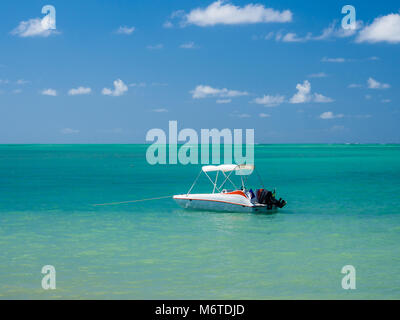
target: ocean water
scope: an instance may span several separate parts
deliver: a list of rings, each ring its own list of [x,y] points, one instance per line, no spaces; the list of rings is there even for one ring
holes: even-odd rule
[[[94,204],[167,196],[186,192],[200,170],[200,165],[148,165],[145,159],[146,145],[0,145],[0,299],[86,299],[391,299],[400,299],[400,145],[259,145],[255,147],[256,165],[266,187],[277,188],[278,194],[288,201],[288,206],[277,214],[267,215],[186,211],[180,208],[170,199],[99,207]],[[44,291],[41,286],[43,265],[53,265],[56,269],[57,290]],[[356,290],[343,290],[341,268],[352,264],[356,269]],[[208,191],[207,180],[200,180],[199,191]]]

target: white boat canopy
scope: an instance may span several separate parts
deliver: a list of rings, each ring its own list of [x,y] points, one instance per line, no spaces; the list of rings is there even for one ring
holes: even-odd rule
[[[202,167],[202,171],[205,172],[218,172],[216,171],[229,172],[237,171],[248,170],[253,171],[255,167],[254,165],[242,165],[226,164],[228,165],[212,166],[206,166]]]
[[[189,190],[187,194],[190,194],[202,172],[204,173],[213,185],[213,194],[217,189],[220,193],[225,184],[229,181],[235,188],[236,190],[238,189],[234,182],[230,178],[230,177],[234,171],[236,175],[241,175],[242,188],[245,189],[243,176],[247,176],[252,174],[255,168],[255,165],[245,164],[240,165],[230,164],[223,165],[215,166],[211,165],[207,166],[203,166],[202,169],[193,184]],[[218,186],[218,180],[220,171],[222,173],[224,180],[220,186]],[[217,172],[216,176],[214,181],[208,174],[210,172]]]

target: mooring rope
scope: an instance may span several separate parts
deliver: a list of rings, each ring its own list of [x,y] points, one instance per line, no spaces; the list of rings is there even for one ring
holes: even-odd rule
[[[128,201],[118,202],[110,203],[98,204],[94,204],[94,206],[106,206],[111,205],[126,204],[131,203],[142,202],[156,200],[164,199],[174,197],[172,196],[165,196],[163,197],[152,198],[146,199],[136,200]]]

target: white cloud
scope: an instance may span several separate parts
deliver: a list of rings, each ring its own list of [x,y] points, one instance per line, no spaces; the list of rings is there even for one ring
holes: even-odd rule
[[[168,110],[164,108],[157,108],[159,109],[154,109],[151,111],[158,113],[164,113],[168,112]]]
[[[320,61],[324,62],[339,63],[343,63],[347,61],[346,59],[342,58],[331,58],[325,57]]]
[[[164,28],[172,28],[173,26],[172,22],[170,21],[166,21],[163,25]]]
[[[322,34],[318,37],[316,37],[316,40],[324,40],[329,39],[333,37],[340,38],[345,38],[349,37],[354,36],[363,25],[363,23],[361,20],[357,20],[355,29],[344,29],[341,25],[340,23],[336,29],[336,21],[335,21],[327,28],[323,30]]]
[[[145,82],[141,82],[139,83],[133,83],[129,84],[129,87],[146,87],[146,83]]]
[[[211,4],[205,8],[198,8],[194,9],[183,17],[183,25],[191,24],[203,27],[214,26],[219,24],[230,25],[246,24],[265,23],[283,23],[292,21],[293,13],[289,10],[280,11],[265,7],[261,4],[249,4],[242,7],[236,6],[228,2],[218,0]]]
[[[275,37],[275,41],[280,41],[281,40],[283,36],[281,32],[282,31],[280,31],[276,33]]]
[[[11,32],[12,35],[16,35],[20,37],[47,37],[54,34],[59,34],[59,32],[54,29],[50,29],[50,26],[54,24],[54,21],[52,21],[50,15],[46,15],[43,19],[37,18],[26,21],[21,21],[19,25],[13,30]]]
[[[281,42],[303,42],[309,39],[305,38],[302,38],[298,37],[296,33],[287,33],[283,38],[280,38],[278,39],[283,41]]]
[[[329,103],[334,101],[334,100],[321,94],[315,93],[314,96],[314,102],[319,103]]]
[[[328,40],[334,38],[343,38],[352,36],[356,34],[357,30],[361,27],[362,23],[360,20],[357,24],[357,28],[349,30],[344,29],[340,26],[336,29],[336,21],[333,21],[327,28],[323,29],[320,35],[316,36],[309,32],[304,36],[298,36],[297,33],[290,32],[283,36],[277,34],[276,41],[289,42],[300,42],[315,41],[319,41]],[[268,39],[272,39],[271,35]]]
[[[334,132],[342,131],[346,130],[345,126],[341,125],[335,125],[333,126],[328,130]]]
[[[172,28],[174,27],[174,23],[171,21],[180,18],[178,19],[183,19],[185,15],[185,12],[182,10],[178,10],[176,11],[175,11],[170,15],[169,20],[166,21],[163,25],[164,28]]]
[[[296,88],[298,91],[290,100],[291,103],[295,104],[299,103],[303,103],[311,101],[311,86],[310,82],[306,80],[303,84],[297,84]]]
[[[61,130],[61,133],[64,134],[77,134],[81,131],[80,130],[68,128],[65,128]]]
[[[135,31],[135,27],[120,26],[118,30],[116,32],[117,34],[121,34],[130,35]]]
[[[268,114],[264,113],[260,113],[259,116],[261,118],[267,118],[272,117]]]
[[[22,90],[20,89],[17,89],[13,90],[14,95],[15,94],[18,94],[22,93]]]
[[[326,120],[328,120],[338,118],[342,118],[345,116],[342,114],[336,114],[336,116],[333,112],[329,111],[327,112],[325,112],[320,115],[320,118]]]
[[[206,86],[200,85],[196,87],[195,90],[191,91],[192,95],[192,96],[194,99],[205,98],[211,96],[216,96],[220,94],[221,92],[221,90],[220,89],[216,89],[209,86]]]
[[[390,88],[390,86],[389,84],[381,83],[371,77],[370,77],[367,82],[368,84],[368,88],[373,89],[386,89]]]
[[[9,80],[5,79],[0,79],[0,84],[8,84],[9,82]]]
[[[273,38],[274,34],[274,32],[270,31],[272,32],[270,32],[266,35],[262,37],[264,40],[269,40]]]
[[[279,105],[283,103],[285,99],[285,97],[280,95],[274,95],[276,96],[268,95],[264,95],[263,97],[259,98],[255,98],[252,102],[254,103],[263,105],[269,107],[274,107]]]
[[[83,95],[90,94],[92,92],[91,88],[83,87],[77,87],[79,88],[74,88],[69,90],[68,95],[74,96],[75,95]]]
[[[123,95],[127,90],[128,92],[128,88],[125,84],[121,79],[118,79],[113,82],[114,86],[114,90],[108,88],[104,88],[102,91],[102,94],[105,95],[115,96],[119,96]]]
[[[310,78],[324,78],[329,76],[325,73],[323,72],[322,72],[318,73],[312,74],[309,75]]]
[[[203,85],[198,85],[195,89],[190,92],[192,95],[193,99],[197,99],[211,97],[231,98],[235,97],[248,95],[248,93],[234,90],[229,90],[225,88],[221,89],[213,88],[211,86]]]
[[[338,36],[338,32],[335,28],[336,22],[333,22],[333,23],[322,31],[321,35],[317,36],[312,39],[316,40],[325,40],[333,36]],[[343,28],[338,28],[341,29]]]
[[[163,47],[163,44],[159,44],[155,45],[151,45],[147,46],[147,49],[152,50],[159,50],[163,49],[164,45]]]
[[[180,48],[187,49],[195,49],[196,47],[195,43],[193,42],[189,42],[187,43],[182,44],[181,43]]]
[[[51,96],[57,96],[57,91],[53,89],[49,89],[51,88],[47,89],[44,89],[41,93],[42,95]]]
[[[276,39],[274,40],[279,41],[281,37],[280,38],[276,35],[281,34],[280,32],[275,33],[273,30],[265,35],[252,35],[251,39],[254,40],[269,40]]]
[[[217,102],[215,103],[220,104],[228,104],[232,102],[232,99],[219,99],[215,101]]]
[[[340,57],[336,58],[333,58],[325,57],[321,59],[322,62],[339,63],[351,62],[355,62],[360,61],[358,62],[369,61],[375,61],[380,60],[380,58],[375,56],[373,56],[369,57],[360,59],[352,59],[348,58],[348,59]]]
[[[380,101],[383,103],[389,103],[392,101],[389,99],[384,99]]]
[[[309,81],[305,80],[302,85],[300,82],[296,87],[297,91],[297,93],[290,99],[290,103],[295,104],[310,102],[321,103],[329,103],[334,101],[334,100],[330,98],[318,93],[312,94],[311,91],[311,85]]]
[[[30,83],[31,82],[23,79],[20,79],[16,81],[17,86],[18,85],[22,85]]]
[[[243,119],[246,118],[250,118],[251,116],[251,115],[244,113],[239,113],[235,112],[230,115],[233,117],[235,117]]]
[[[392,14],[394,13],[388,15],[379,17],[374,20],[373,23],[367,26],[360,31],[356,40],[357,43],[365,42],[374,43],[381,42],[396,43],[400,43],[400,14]]]

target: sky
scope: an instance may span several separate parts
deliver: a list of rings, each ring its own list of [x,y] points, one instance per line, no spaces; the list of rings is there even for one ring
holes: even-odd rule
[[[230,1],[154,0],[142,1],[112,0],[45,0],[2,0],[0,6],[0,143],[146,143],[146,133],[153,128],[161,128],[168,134],[168,121],[178,121],[178,129],[254,129],[256,143],[400,143],[400,1],[362,1],[234,0]],[[355,8],[356,16],[355,29],[344,29],[342,7],[349,4]],[[55,7],[55,17],[41,10],[46,4]]]

